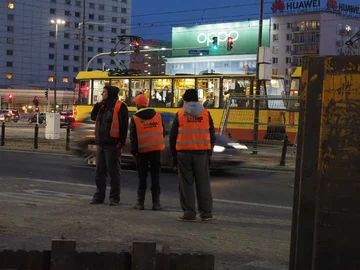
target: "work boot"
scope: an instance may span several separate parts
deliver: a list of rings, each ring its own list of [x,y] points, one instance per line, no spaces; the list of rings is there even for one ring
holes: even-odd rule
[[[144,190],[138,190],[138,195],[137,202],[133,207],[133,209],[139,210],[143,210],[145,209],[144,206],[145,197],[146,191]]]
[[[163,208],[160,203],[160,191],[152,191],[152,199],[153,205],[152,210],[155,211],[163,210]]]

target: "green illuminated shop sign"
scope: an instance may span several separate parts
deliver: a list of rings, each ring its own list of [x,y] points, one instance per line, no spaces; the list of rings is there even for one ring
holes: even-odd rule
[[[191,27],[176,27],[172,29],[172,48],[189,48],[201,50],[209,50],[210,55],[248,54],[256,54],[258,42],[258,34],[259,26],[258,21],[248,21],[244,22],[228,23],[203,25]],[[263,34],[262,45],[269,47],[270,45],[270,20],[264,20],[263,27]],[[188,50],[183,50],[179,51],[173,51],[172,55],[176,57],[179,56],[188,56],[190,55]],[[227,51],[227,43],[230,36],[233,42],[231,51]],[[213,37],[217,37],[218,49],[212,49]]]

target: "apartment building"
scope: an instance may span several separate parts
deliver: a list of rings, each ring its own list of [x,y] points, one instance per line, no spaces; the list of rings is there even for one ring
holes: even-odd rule
[[[94,56],[99,53],[108,52],[116,45],[118,35],[130,35],[131,13],[132,0],[41,0],[37,1],[20,0],[12,2],[3,1],[0,16],[0,58],[4,60],[0,64],[0,88],[55,88],[55,70],[57,75],[57,89],[74,89],[74,79],[81,68],[82,55],[85,55],[84,59],[85,65]],[[101,69],[105,66],[114,68],[114,62],[108,57],[97,58],[91,65],[89,69]],[[130,57],[124,55],[116,57],[129,67]],[[85,18],[85,46],[82,46],[83,31],[82,26]],[[50,23],[53,19],[55,24]],[[59,22],[56,28],[57,19]]]

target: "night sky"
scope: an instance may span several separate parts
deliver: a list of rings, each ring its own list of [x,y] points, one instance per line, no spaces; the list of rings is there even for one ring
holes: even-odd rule
[[[157,39],[171,41],[171,31],[172,27],[181,26],[192,26],[198,24],[205,24],[225,22],[240,21],[259,18],[260,0],[227,0],[223,1],[215,0],[183,0],[179,1],[163,0],[133,0],[132,15],[132,34],[141,36],[145,39]],[[271,5],[273,1],[265,0],[264,14],[265,18],[270,18],[271,14]],[[359,5],[359,0],[337,0],[338,3],[353,5]],[[321,7],[325,8],[327,0],[321,0]],[[284,3],[293,2],[298,2],[291,0],[285,0]]]

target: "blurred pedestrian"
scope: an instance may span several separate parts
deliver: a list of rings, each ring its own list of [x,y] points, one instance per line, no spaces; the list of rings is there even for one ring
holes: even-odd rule
[[[201,220],[206,221],[213,219],[212,211],[213,205],[213,201],[210,184],[209,164],[215,142],[215,131],[213,121],[210,114],[198,101],[198,94],[196,89],[187,89],[183,96],[184,105],[175,116],[169,136],[171,152],[173,157],[174,165],[178,165],[178,172],[180,196],[180,203],[183,211],[183,215],[178,217],[178,221],[196,221],[195,199],[194,184],[195,183],[198,206],[198,209]]]
[[[106,190],[106,180],[108,173],[110,177],[110,185],[109,204],[113,206],[118,205],[120,201],[120,188],[121,166],[121,150],[124,146],[126,141],[128,126],[128,110],[125,103],[118,99],[119,88],[114,86],[104,86],[102,94],[102,101],[95,104],[91,114],[91,119],[96,121],[95,130],[95,139],[97,146],[96,164],[95,181],[97,189],[90,204],[100,204],[104,202]]]
[[[153,202],[152,210],[162,210],[162,207],[160,203],[160,172],[161,162],[160,164],[161,151],[165,149],[164,140],[165,132],[161,114],[148,106],[148,100],[145,95],[141,94],[134,99],[137,109],[138,109],[131,119],[130,126],[130,130],[131,152],[136,161],[138,173],[138,179],[137,202],[133,208],[140,210],[144,210],[144,204],[147,187],[147,176],[150,164],[151,180],[152,204]]]

